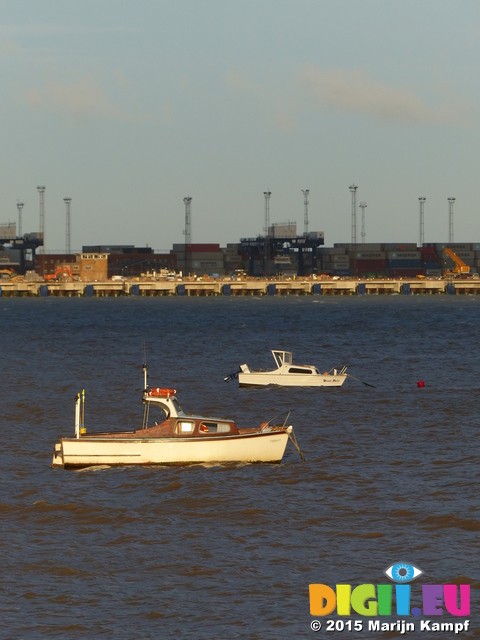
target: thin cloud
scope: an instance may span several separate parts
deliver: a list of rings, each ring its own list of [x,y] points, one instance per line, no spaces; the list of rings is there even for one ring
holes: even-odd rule
[[[256,84],[250,80],[249,76],[246,73],[239,71],[235,72],[230,72],[226,73],[224,79],[227,86],[238,91],[243,92],[249,93],[256,92],[260,92],[261,88],[260,85]]]
[[[61,114],[77,123],[96,118],[123,119],[123,114],[110,100],[104,91],[88,77],[79,82],[68,84],[50,80],[45,86],[39,89],[33,89],[26,93],[27,102],[32,108]]]
[[[294,129],[297,125],[296,117],[292,114],[290,94],[284,95],[278,95],[278,91],[273,86],[256,83],[243,71],[236,71],[225,74],[224,79],[225,84],[228,88],[244,95],[252,97],[257,100],[262,109],[266,112],[269,123],[274,127],[283,132],[288,132]]]
[[[277,110],[274,115],[272,119],[272,124],[277,128],[283,132],[288,132],[293,130],[297,125],[297,121],[293,115],[289,112],[285,110]]]
[[[0,41],[0,55],[9,55],[16,54],[20,52],[20,48],[13,40],[9,38],[5,38]]]
[[[342,70],[326,71],[311,65],[306,65],[300,73],[300,83],[315,100],[317,107],[324,110],[340,110],[390,121],[408,124],[429,123],[434,124],[463,125],[468,123],[465,105],[456,105],[440,104],[434,108],[430,107],[417,95],[409,89],[396,88],[376,81],[360,70],[350,72]]]
[[[111,33],[125,34],[136,33],[145,33],[149,29],[122,25],[91,26],[55,23],[47,23],[41,24],[30,23],[26,24],[0,24],[0,36],[36,36],[49,37],[58,35],[63,36],[67,34],[84,35],[103,35]]]

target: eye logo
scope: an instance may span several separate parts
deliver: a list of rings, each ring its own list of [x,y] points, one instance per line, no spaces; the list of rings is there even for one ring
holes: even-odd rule
[[[397,563],[388,567],[384,572],[392,581],[399,583],[407,583],[415,579],[424,573],[421,569],[407,563]]]

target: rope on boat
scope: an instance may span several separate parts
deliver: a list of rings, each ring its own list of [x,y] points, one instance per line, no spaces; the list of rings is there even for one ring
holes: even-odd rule
[[[307,462],[301,451],[297,442],[293,427],[291,433],[288,433],[288,436],[291,441],[297,450],[303,462]]]
[[[344,374],[347,376],[369,387],[376,388],[376,386],[372,384],[365,382],[355,377],[350,374]]]

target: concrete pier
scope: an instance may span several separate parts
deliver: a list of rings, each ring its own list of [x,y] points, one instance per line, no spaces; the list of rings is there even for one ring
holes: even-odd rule
[[[185,279],[181,281],[135,281],[115,282],[111,281],[87,283],[83,282],[18,282],[0,281],[0,297],[50,297],[107,297],[130,296],[264,296],[310,295],[390,295],[394,294],[415,295],[431,295],[435,294],[454,295],[480,295],[480,279],[439,279],[407,280],[373,279],[366,280],[354,279],[306,279],[298,278],[294,280],[278,279],[252,279],[243,280],[207,280],[197,281]]]

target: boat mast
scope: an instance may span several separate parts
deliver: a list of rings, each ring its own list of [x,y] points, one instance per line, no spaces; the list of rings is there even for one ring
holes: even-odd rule
[[[78,439],[80,436],[80,393],[78,393],[76,397],[75,406],[75,437]]]
[[[85,435],[86,431],[85,426],[85,389],[83,389],[82,392],[82,399],[81,412],[80,431],[80,435]]]
[[[144,346],[144,361],[143,365],[144,383],[144,399],[148,388],[148,382],[147,380],[148,376],[147,372],[148,366],[146,363],[146,359],[145,344]],[[145,429],[148,425],[148,421],[150,404],[149,402],[144,400],[144,410],[143,423],[142,428]]]
[[[144,362],[143,366],[144,380],[144,391],[146,391],[148,387],[147,376],[147,371],[148,367]]]

